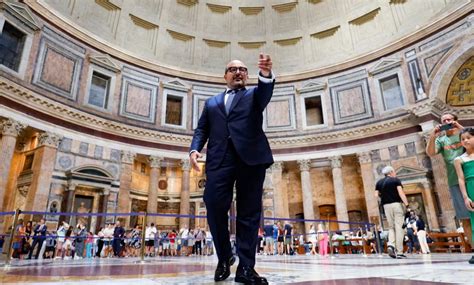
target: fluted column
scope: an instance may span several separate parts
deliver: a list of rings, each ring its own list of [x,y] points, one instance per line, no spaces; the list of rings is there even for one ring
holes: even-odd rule
[[[148,196],[147,207],[147,213],[157,213],[158,184],[159,180],[159,173],[161,162],[163,159],[162,157],[154,156],[149,156],[150,168],[150,176]],[[149,222],[155,222],[159,219],[156,217],[149,217]]]
[[[180,164],[182,169],[182,180],[180,200],[180,215],[190,215],[190,177],[191,165],[189,159],[183,159]],[[189,228],[189,217],[179,217],[179,230],[185,227]]]
[[[69,181],[67,186],[65,190],[66,190],[67,196],[66,212],[69,213],[71,213],[72,212],[74,196],[77,185],[76,183],[73,183]],[[66,219],[69,224],[71,223],[71,220],[72,216],[67,216]]]
[[[314,212],[313,197],[311,181],[310,172],[309,172],[311,164],[311,160],[299,160],[297,162],[299,166],[301,178],[302,193],[303,199],[303,208],[305,220],[314,220],[315,218]],[[308,234],[311,226],[315,222],[305,222],[305,233]],[[309,238],[305,234],[306,239]]]
[[[122,213],[126,213],[131,212],[130,192],[132,180],[133,165],[136,154],[128,151],[121,151],[121,161],[120,182],[120,186],[118,196],[118,203],[117,201],[118,207],[117,212]],[[129,222],[129,218],[128,216],[125,222],[126,226]],[[106,203],[105,196],[104,198],[104,203]]]
[[[46,132],[40,134],[38,138],[38,147],[35,152],[35,156],[32,168],[33,173],[31,185],[27,197],[27,202],[24,210],[42,211],[46,211],[50,190],[55,162],[56,161],[57,149],[62,138],[62,136],[52,133]]]
[[[100,209],[103,214],[107,213],[108,207],[108,203],[110,195],[110,189],[106,188],[104,188],[101,194],[102,198],[102,209]],[[107,222],[107,216],[103,216],[102,218],[101,216],[100,225],[102,227],[104,227],[106,222]],[[128,223],[129,216],[127,219],[125,223]],[[130,225],[133,226],[135,225]]]
[[[279,161],[275,161],[270,168],[272,172],[273,190],[273,200],[274,214],[276,218],[286,217],[285,205],[287,209],[289,204],[285,204],[284,197],[283,192],[284,192],[284,188],[281,181],[281,173],[283,166],[283,162]]]
[[[332,169],[333,183],[335,195],[337,220],[342,221],[349,221],[348,213],[347,208],[347,203],[345,195],[344,185],[342,173],[342,156],[335,156],[330,158],[331,164]],[[345,230],[349,229],[349,224],[345,223],[339,223],[339,230]]]
[[[375,188],[375,182],[371,157],[369,152],[364,152],[360,153],[357,153],[358,160],[359,162],[365,198],[367,210],[367,214],[370,222],[379,224],[381,223],[379,213],[378,203],[376,198],[374,194]]]
[[[8,204],[7,202],[6,191],[11,165],[16,143],[17,137],[19,134],[26,126],[14,120],[10,119],[7,119],[0,122],[0,129],[2,136],[0,143],[0,208],[0,212],[7,210],[6,208]]]
[[[421,184],[423,184],[423,195],[427,204],[427,207],[425,207],[426,215],[429,220],[430,229],[428,230],[433,231],[439,231],[439,223],[438,221],[434,203],[434,199],[432,193],[432,189],[431,184],[427,181],[425,181]]]

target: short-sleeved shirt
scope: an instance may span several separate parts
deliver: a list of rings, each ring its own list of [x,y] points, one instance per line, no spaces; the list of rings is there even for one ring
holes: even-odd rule
[[[461,144],[460,137],[458,133],[449,136],[445,135],[437,137],[435,142],[436,152],[442,155],[444,159],[446,165],[448,180],[448,186],[459,185],[458,179],[454,165],[454,159],[462,154],[464,150]]]
[[[264,228],[264,236],[267,237],[273,237],[273,225],[265,225]]]
[[[395,177],[386,176],[386,177],[378,181],[376,185],[375,190],[379,191],[380,192],[381,200],[381,204],[383,205],[397,202],[401,203],[402,201],[397,188],[398,186],[402,186],[401,180]]]
[[[286,236],[287,238],[291,237],[292,231],[292,226],[288,224],[285,224],[284,229],[286,232]]]

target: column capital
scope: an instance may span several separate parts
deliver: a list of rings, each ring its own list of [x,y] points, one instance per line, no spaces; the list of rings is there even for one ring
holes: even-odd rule
[[[66,191],[75,191],[76,187],[78,186],[77,183],[68,182],[66,189]]]
[[[132,152],[128,151],[121,151],[121,162],[124,163],[129,164],[133,164],[134,160],[136,156],[136,154]]]
[[[153,155],[149,156],[148,160],[150,163],[150,167],[153,168],[159,168],[161,165],[162,160],[163,162],[163,157],[155,156],[151,156]]]
[[[299,166],[300,171],[309,171],[311,167],[311,160],[307,159],[302,159],[304,160],[298,160],[297,163]]]
[[[329,157],[329,159],[331,162],[331,167],[334,168],[341,168],[342,166],[342,157],[339,155],[335,156]]]
[[[58,148],[60,141],[61,143],[62,138],[63,137],[54,133],[46,132],[43,133],[41,133],[38,138],[38,145],[41,146],[47,146],[55,148]]]
[[[0,130],[2,135],[6,136],[10,136],[17,137],[21,131],[25,129],[28,126],[15,120],[8,118],[9,119],[0,120]]]
[[[105,196],[108,196],[110,193],[110,189],[109,188],[105,188],[103,189],[101,194]]]
[[[372,162],[370,161],[372,161],[370,152],[359,152],[361,153],[357,153],[358,160],[360,164],[367,164]]]
[[[281,171],[283,167],[283,161],[275,161],[271,166],[270,168],[272,172],[281,172]]]
[[[189,159],[187,157],[186,159],[182,159],[180,162],[180,165],[183,171],[190,171],[191,169],[191,164]]]

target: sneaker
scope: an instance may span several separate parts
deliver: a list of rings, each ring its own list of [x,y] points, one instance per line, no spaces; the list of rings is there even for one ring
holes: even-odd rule
[[[470,260],[467,262],[470,264],[474,264],[474,256],[472,256]]]
[[[393,246],[389,246],[387,247],[388,255],[393,258],[397,258],[394,247]]]
[[[407,256],[403,254],[397,254],[396,258],[399,259],[407,258]]]

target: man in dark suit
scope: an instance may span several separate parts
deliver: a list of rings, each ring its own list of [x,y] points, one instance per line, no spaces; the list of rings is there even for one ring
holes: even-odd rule
[[[263,112],[272,97],[274,84],[274,76],[271,70],[272,66],[272,61],[269,55],[260,54],[258,63],[259,73],[258,87],[245,88],[248,77],[247,67],[241,61],[235,60],[228,63],[225,70],[224,78],[227,84],[227,90],[207,100],[195,131],[190,150],[190,161],[195,170],[200,171],[197,159],[203,156],[199,153],[207,142],[206,172],[207,180],[204,195],[204,200],[207,210],[207,217],[219,260],[214,277],[215,281],[222,281],[229,277],[231,265],[235,262],[235,258],[232,254],[228,225],[228,214],[233,196],[234,182],[236,186],[237,217],[236,222],[236,243],[239,260],[235,281],[248,284],[268,284],[267,280],[259,275],[254,269],[259,222],[261,217],[262,205],[262,191],[266,168],[273,164],[273,159],[270,147],[262,128],[263,120]]]
[[[38,259],[41,248],[43,243],[46,238],[47,226],[45,225],[45,221],[43,218],[39,221],[41,222],[35,226],[34,231],[33,242],[29,252],[28,258],[26,259],[31,259],[32,257],[33,251],[38,244],[38,248],[35,255],[35,259]]]

